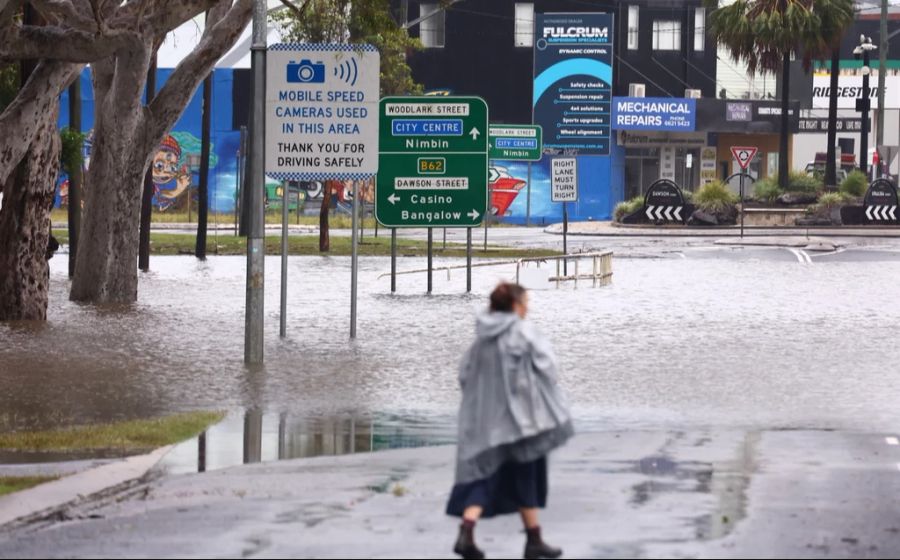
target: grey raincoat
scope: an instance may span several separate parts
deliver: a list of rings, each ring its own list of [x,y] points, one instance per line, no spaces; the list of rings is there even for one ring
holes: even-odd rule
[[[462,484],[490,477],[504,462],[513,461],[522,463],[536,460],[564,443],[574,432],[568,407],[557,385],[557,363],[549,341],[540,334],[530,322],[523,320],[513,313],[485,312],[477,317],[476,339],[462,361],[459,377],[463,395],[459,416],[458,451],[455,484]]]

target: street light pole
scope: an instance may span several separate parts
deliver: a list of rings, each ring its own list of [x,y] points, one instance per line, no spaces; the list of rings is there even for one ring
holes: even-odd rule
[[[889,47],[888,42],[888,28],[887,24],[888,16],[888,0],[881,0],[880,37],[879,70],[878,83],[878,92],[877,96],[878,100],[877,125],[876,138],[876,150],[880,148],[884,143],[884,124],[885,102],[887,52]]]
[[[264,338],[263,328],[264,320],[264,264],[265,260],[263,192],[265,181],[264,163],[265,73],[267,30],[267,6],[265,0],[256,0],[254,5],[252,29],[251,63],[253,78],[253,95],[250,116],[250,152],[248,178],[249,223],[247,241],[247,269],[245,325],[245,362],[249,364],[261,364],[263,360]]]
[[[861,70],[863,78],[862,97],[857,103],[857,111],[861,112],[860,165],[861,170],[868,178],[868,137],[870,128],[869,117],[869,112],[871,107],[870,90],[869,80],[871,71],[870,64],[870,53],[878,47],[872,44],[871,38],[861,35],[860,38],[860,45],[855,48],[853,53],[857,59],[861,56],[863,60],[863,66]]]

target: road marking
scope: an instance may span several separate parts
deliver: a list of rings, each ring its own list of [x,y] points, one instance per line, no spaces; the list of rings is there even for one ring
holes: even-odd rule
[[[887,445],[895,446],[900,445],[900,439],[897,439],[899,438],[892,436],[890,436],[885,438]]]
[[[800,263],[805,264],[812,264],[812,260],[809,254],[801,250],[796,249],[792,248],[787,248],[791,253],[795,255]]]

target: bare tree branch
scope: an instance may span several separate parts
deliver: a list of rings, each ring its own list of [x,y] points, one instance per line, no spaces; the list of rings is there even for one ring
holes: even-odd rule
[[[305,0],[302,7],[297,7],[292,1],[288,0],[280,0],[283,5],[285,6],[299,18],[303,18],[305,14],[306,10],[310,3],[310,0]]]
[[[0,183],[4,183],[27,151],[44,120],[34,116],[49,114],[51,105],[68,85],[81,71],[82,65],[48,61],[44,60],[38,63],[37,67],[11,104],[0,115],[0,130],[15,130],[18,134],[7,134],[0,136]]]
[[[150,30],[155,34],[168,32],[173,30],[187,21],[192,19],[212,8],[220,0],[153,0],[141,18],[141,2],[129,2],[120,7],[107,21],[110,27],[128,27],[134,29],[138,29],[142,26]]]
[[[71,0],[29,0],[30,4],[34,8],[50,23],[67,27],[90,31],[97,30],[92,18],[87,17],[84,12],[78,10]]]
[[[119,50],[139,47],[142,43],[139,35],[131,31],[113,30],[101,36],[88,32],[51,26],[13,26],[0,31],[0,60],[35,59],[46,59],[77,63],[89,63],[105,57],[114,55]]]
[[[96,25],[97,32],[104,35],[106,24],[105,26],[104,20],[101,14],[100,0],[90,0],[93,15]]]
[[[232,0],[220,0],[206,13],[204,35],[210,33],[214,26],[226,16],[232,5]]]
[[[3,26],[10,22],[12,18],[21,8],[23,0],[0,0],[0,26]]]
[[[237,0],[223,18],[207,29],[197,47],[175,69],[146,111],[148,122],[146,139],[148,152],[171,127],[176,121],[203,79],[212,69],[215,64],[234,44],[250,21],[254,0]]]

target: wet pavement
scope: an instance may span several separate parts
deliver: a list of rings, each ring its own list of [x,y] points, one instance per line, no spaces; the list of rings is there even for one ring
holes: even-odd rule
[[[704,430],[672,431],[636,430],[599,432],[579,436],[550,459],[550,503],[541,520],[546,539],[565,548],[567,558],[766,558],[895,557],[900,551],[900,519],[890,498],[900,492],[899,451],[880,435],[814,430]],[[63,510],[52,519],[0,533],[0,557],[196,557],[449,558],[457,522],[442,513],[452,479],[453,447],[445,447],[256,464],[203,474],[163,476],[112,495]],[[476,535],[490,557],[520,557],[525,538],[514,516],[481,522]]]

